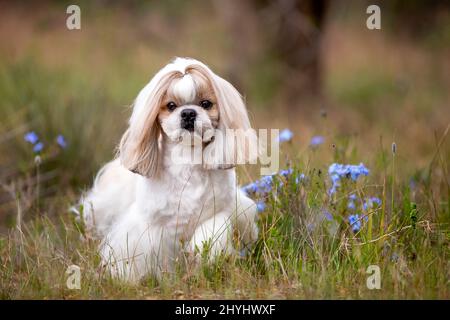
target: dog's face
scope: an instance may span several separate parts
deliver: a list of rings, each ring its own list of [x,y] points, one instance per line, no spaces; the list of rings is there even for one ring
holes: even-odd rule
[[[209,80],[201,74],[197,72],[192,71],[173,78],[169,84],[159,107],[158,120],[164,134],[173,142],[188,142],[192,143],[194,139],[183,139],[188,136],[192,135],[201,139],[205,144],[211,141],[214,130],[219,126],[219,108],[214,90]]]
[[[196,139],[200,138],[204,145],[203,160],[204,169],[222,169],[229,168],[235,164],[237,158],[246,161],[255,158],[255,152],[250,152],[249,143],[256,146],[256,135],[248,132],[251,128],[244,102],[238,92],[231,84],[214,73],[205,65],[197,60],[186,58],[178,58],[160,70],[140,92],[134,103],[133,112],[129,122],[129,127],[123,136],[119,147],[120,157],[122,165],[134,172],[147,177],[157,176],[161,163],[160,137],[165,135],[172,142],[192,145]],[[224,154],[226,159],[232,159],[226,163],[222,162]],[[228,135],[229,131],[234,131],[232,136]],[[187,134],[190,139],[185,139]]]

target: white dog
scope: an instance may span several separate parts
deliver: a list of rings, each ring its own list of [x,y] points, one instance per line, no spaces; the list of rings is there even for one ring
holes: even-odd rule
[[[97,175],[93,187],[81,200],[83,210],[82,215],[89,230],[102,239],[100,251],[104,263],[113,275],[128,281],[137,281],[149,273],[160,279],[163,273],[174,271],[175,262],[183,252],[197,254],[206,248],[211,260],[223,253],[233,253],[234,234],[242,246],[250,245],[257,239],[258,231],[255,221],[256,215],[256,204],[237,188],[236,174],[233,168],[239,158],[250,162],[255,156],[248,146],[255,143],[256,135],[249,133],[250,125],[245,106],[240,95],[232,85],[212,72],[207,66],[196,60],[185,58],[177,58],[157,73],[141,91],[135,101],[128,128],[122,138],[119,147],[118,157],[104,166]],[[241,129],[230,139],[222,134],[229,129]],[[200,146],[200,160],[192,158],[192,150]]]

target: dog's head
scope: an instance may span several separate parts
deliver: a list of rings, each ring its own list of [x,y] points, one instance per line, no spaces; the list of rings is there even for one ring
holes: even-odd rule
[[[250,124],[244,103],[239,93],[231,84],[214,73],[205,65],[197,60],[184,58],[177,58],[157,73],[153,78],[141,91],[135,101],[132,115],[129,122],[129,127],[123,136],[119,148],[121,162],[125,167],[134,172],[149,177],[155,176],[158,172],[160,164],[160,138],[162,134],[173,143],[179,143],[201,138],[202,147],[207,147],[215,152],[214,159],[204,166],[209,169],[220,168],[228,168],[236,164],[237,160],[245,162],[254,160],[254,152],[250,152],[248,145],[255,145],[256,136],[251,129]],[[227,164],[219,159],[227,158]],[[185,139],[186,135],[194,139]],[[217,155],[222,152],[225,157]],[[232,132],[231,139],[228,131]],[[204,159],[211,159],[210,155]]]

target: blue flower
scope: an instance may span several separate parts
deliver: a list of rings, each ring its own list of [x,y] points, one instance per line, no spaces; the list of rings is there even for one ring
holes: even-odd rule
[[[264,202],[262,201],[258,201],[256,204],[258,212],[261,212],[265,210],[266,206]]]
[[[332,174],[330,177],[333,183],[338,183],[341,177],[340,176],[336,174]]]
[[[297,184],[302,181],[305,180],[306,177],[305,174],[301,173],[303,174],[300,174],[297,178],[296,176],[295,183]]]
[[[34,145],[35,144],[39,141],[39,138],[37,134],[33,131],[29,132],[24,135],[24,139],[25,141],[30,143]]]
[[[340,184],[333,184],[331,188],[330,188],[328,192],[330,194],[328,195],[333,195],[335,192],[336,194],[337,188],[339,185]]]
[[[254,183],[250,183],[242,187],[241,190],[248,195],[251,194],[258,192],[258,187],[257,183],[253,182]]]
[[[351,177],[352,180],[356,181],[359,177],[359,176],[363,175],[367,176],[369,174],[369,170],[361,163],[358,165],[346,165],[334,163],[333,164],[329,166],[329,170],[328,171],[330,176],[333,177],[333,175],[336,179],[339,178],[346,178]]]
[[[258,186],[258,192],[261,193],[268,193],[272,190],[273,176],[271,175],[266,175],[268,176],[263,176],[260,180],[256,182]]]
[[[366,177],[369,173],[369,171],[361,162],[360,165],[356,166],[349,166],[350,174],[353,181],[356,181],[360,175],[365,175]]]
[[[67,147],[67,143],[64,136],[60,134],[61,135],[58,135],[56,139],[57,143],[60,147],[64,149],[65,148]]]
[[[324,211],[324,215],[325,217],[328,221],[332,221],[333,220],[333,216],[332,215],[329,211],[325,210]]]
[[[382,204],[382,200],[376,197],[371,197],[365,201],[363,205],[363,208],[366,212],[368,209],[372,209],[377,207],[381,205]]]
[[[283,129],[279,134],[279,142],[284,142],[289,141],[291,140],[293,136],[293,132],[288,129]]]
[[[312,138],[310,142],[310,145],[314,147],[315,146],[317,146],[324,143],[325,140],[323,136],[316,136],[312,137]]]
[[[293,169],[292,168],[288,168],[290,169],[283,170],[282,169],[279,173],[280,176],[286,177],[292,174],[293,173]]]
[[[334,175],[338,177],[345,176],[346,172],[345,165],[336,163],[334,163],[330,165],[328,171],[330,176],[332,176]]]
[[[354,214],[356,215],[350,215],[348,218],[348,220],[353,232],[355,233],[359,231],[361,228],[361,222],[360,218],[358,214]]]
[[[382,200],[376,197],[372,197],[371,199],[373,203],[375,203],[379,206],[382,204]]]
[[[39,153],[43,150],[44,146],[45,145],[41,142],[38,142],[38,143],[34,145],[33,150],[35,153]]]
[[[340,186],[339,181],[344,178],[350,178],[355,181],[362,175],[368,176],[369,170],[361,163],[358,165],[347,165],[334,163],[329,166],[328,172],[332,183],[332,188],[330,188],[329,193],[332,194],[336,192],[338,186]]]
[[[275,173],[270,175],[262,176],[261,179],[255,181],[243,186],[239,189],[248,196],[249,195],[256,194],[263,197],[269,194],[273,190],[274,184],[274,177],[281,177],[288,178],[295,170],[291,168],[281,170],[277,173]],[[295,182],[298,184],[301,180],[305,179],[305,175],[302,174],[295,178]],[[280,179],[278,179],[278,185],[277,183],[278,188],[284,187],[285,183]]]
[[[256,183],[252,183],[248,185],[247,186],[247,190],[250,190],[252,192],[256,192],[258,191],[258,187]]]
[[[242,191],[248,195],[257,193],[258,194],[264,196],[268,193],[272,191],[273,183],[273,175],[266,175],[268,176],[264,176],[259,180],[257,180],[242,187],[241,188]]]
[[[347,207],[349,208],[347,209],[351,209],[354,210],[356,207],[354,201],[349,201]]]
[[[349,200],[347,206],[348,209],[355,210],[356,208],[355,202],[357,199],[357,198],[356,194],[353,193],[349,195],[348,200]]]
[[[380,206],[382,204],[382,200],[376,197],[371,197],[370,200],[372,203],[373,204],[377,205],[375,206]]]

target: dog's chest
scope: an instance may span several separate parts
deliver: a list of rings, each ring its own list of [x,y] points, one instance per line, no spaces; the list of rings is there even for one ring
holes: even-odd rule
[[[206,171],[197,167],[181,166],[171,168],[159,183],[151,183],[149,193],[150,197],[146,201],[146,206],[152,216],[152,220],[156,221],[166,227],[173,227],[180,228],[193,227],[212,217],[215,213],[230,210],[235,192],[232,170],[216,170]]]

